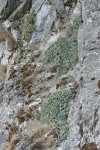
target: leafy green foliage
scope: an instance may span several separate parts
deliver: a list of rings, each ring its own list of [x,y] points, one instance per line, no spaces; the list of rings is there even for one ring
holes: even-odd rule
[[[70,25],[67,30],[67,36],[69,37],[65,38],[62,37],[58,38],[58,39],[55,43],[51,45],[45,53],[44,56],[44,62],[47,63],[53,62],[57,64],[58,66],[57,70],[57,74],[60,75],[67,73],[67,72],[70,68],[76,61],[78,57],[77,44],[77,36],[78,28],[80,24],[81,21],[79,20],[75,20],[73,24],[74,25]]]
[[[55,95],[50,95],[45,103],[43,103],[41,111],[41,115],[42,119],[43,120],[49,124],[52,124],[56,126],[60,129],[59,132],[60,139],[65,139],[67,136],[68,132],[68,128],[66,127],[68,114],[69,109],[68,107],[69,101],[73,98],[74,98],[75,95],[69,90],[62,90],[64,91],[60,91],[54,94]]]
[[[33,17],[31,13],[29,11],[28,13],[24,15],[23,19],[22,30],[22,40],[29,41],[31,37],[31,33],[33,32],[34,28],[33,21]]]
[[[68,129],[67,125],[63,127],[59,132],[59,136],[61,140],[66,140],[66,139],[68,135]]]

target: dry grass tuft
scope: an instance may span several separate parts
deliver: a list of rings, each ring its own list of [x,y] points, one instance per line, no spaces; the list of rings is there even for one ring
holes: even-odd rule
[[[9,136],[7,142],[7,150],[13,150],[13,149],[15,145],[15,143],[19,142],[18,141],[18,129],[15,125],[11,125],[7,124],[7,129],[9,133]],[[15,142],[15,141],[16,141],[17,142]]]
[[[16,41],[10,32],[6,29],[4,27],[0,26],[0,42],[1,42],[7,39],[11,39],[12,41],[16,43]]]
[[[17,118],[19,122],[19,124],[23,123],[25,121],[25,117],[22,115],[19,114],[18,113]]]
[[[98,150],[96,145],[93,141],[92,143],[84,144],[81,150]]]
[[[25,117],[28,119],[32,118],[32,109],[28,109],[25,114]]]
[[[34,138],[39,137],[44,133],[45,129],[45,128],[41,123],[32,133],[32,135]]]
[[[7,73],[7,66],[3,65],[0,65],[0,75],[3,81],[4,80],[5,80]]]
[[[53,135],[49,135],[51,136],[48,136],[46,140],[45,147],[48,148],[52,147],[54,145],[55,139]]]

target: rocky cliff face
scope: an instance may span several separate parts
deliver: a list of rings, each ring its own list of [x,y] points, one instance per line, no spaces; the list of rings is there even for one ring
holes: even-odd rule
[[[100,26],[99,28],[100,21],[99,14],[100,16],[99,8],[100,10],[99,5],[100,5],[99,1],[86,1],[84,0],[83,3],[83,24],[80,28],[78,34],[78,38],[79,46],[78,51],[79,49],[79,59],[81,67],[81,72],[80,74],[83,80],[81,89],[80,90],[78,97],[76,101],[73,105],[70,111],[69,116],[70,134],[70,142],[71,149],[81,149],[81,146],[85,143],[89,143],[94,142],[98,147],[99,150],[100,148],[99,140],[100,138],[100,132],[99,134],[100,128],[100,124],[99,115],[100,111],[99,104],[100,106],[99,95],[99,85],[98,87],[99,79],[99,48],[100,50],[99,38]]]
[[[100,45],[100,4],[99,0],[52,0],[18,0],[17,2],[13,0],[1,0],[0,5],[0,16],[1,20],[0,35],[0,65],[0,122],[0,150],[40,150],[44,149],[53,150],[100,150],[100,102],[99,98],[100,94],[100,76],[99,62],[100,53],[99,55]]]

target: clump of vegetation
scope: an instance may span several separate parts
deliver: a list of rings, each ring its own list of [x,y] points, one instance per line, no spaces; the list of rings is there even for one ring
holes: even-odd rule
[[[32,109],[29,108],[29,109],[25,111],[26,110],[21,110],[24,112],[18,112],[16,117],[17,117],[18,120],[20,124],[24,122],[26,120],[28,120],[32,118],[33,117],[32,113]]]
[[[16,53],[15,62],[18,63],[19,63],[22,57],[21,54],[20,50],[19,52]]]
[[[38,126],[37,127],[32,133],[32,135],[34,138],[39,137],[44,133],[45,129],[45,127],[41,124]]]
[[[40,150],[47,149],[53,146],[54,142],[55,142],[55,138],[51,135],[51,136],[46,137],[48,138],[42,138],[42,137],[35,141],[31,147],[31,150],[34,150],[32,149],[36,150]]]
[[[18,127],[14,125],[9,124],[8,123],[6,128],[8,131],[9,135],[7,141],[6,149],[12,150],[13,148],[14,150],[15,144],[14,144],[18,139]]]
[[[30,52],[29,59],[31,62],[35,62],[33,61],[40,56],[41,52],[39,51],[35,51],[31,53]]]
[[[33,19],[33,17],[31,13],[29,11],[28,13],[24,15],[23,19],[22,28],[22,40],[29,41],[31,37],[31,33],[32,33],[34,29],[34,25],[32,24],[34,24]]]
[[[57,75],[61,75],[67,73],[68,71],[71,67],[77,60],[78,56],[77,45],[78,45],[77,40],[77,36],[78,28],[81,22],[78,18],[77,20],[74,21],[73,25],[70,25],[67,30],[67,38],[60,37],[56,42],[49,47],[47,51],[45,51],[44,58],[44,62],[47,63],[56,63],[58,65],[57,70]]]
[[[51,136],[48,136],[46,140],[45,147],[48,148],[52,147],[55,141],[55,140],[53,136],[54,135],[49,135]]]
[[[70,37],[74,38],[76,34],[76,38],[77,37],[77,33],[78,29],[82,22],[82,19],[78,18],[74,20],[73,24],[68,26],[67,29],[67,35]]]
[[[50,95],[45,103],[43,103],[41,110],[41,114],[42,120],[51,125],[52,125],[56,126],[59,130],[59,136],[61,140],[62,138],[62,140],[67,138],[68,133],[68,129],[66,125],[67,123],[67,119],[69,110],[68,106],[69,102],[72,98],[74,98],[75,95],[69,90],[62,90],[64,91],[60,91],[54,94],[55,95]]]

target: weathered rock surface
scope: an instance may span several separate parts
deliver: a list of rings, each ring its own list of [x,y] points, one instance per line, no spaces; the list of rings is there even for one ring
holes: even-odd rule
[[[0,18],[8,18],[5,23],[6,28],[9,28],[16,40],[16,42],[19,37],[19,28],[14,28],[12,24],[14,20],[19,18],[23,16],[30,8],[35,17],[35,30],[32,35],[32,38],[28,46],[20,48],[16,50],[8,48],[11,41],[5,42],[0,43],[0,63],[2,67],[7,66],[7,71],[4,75],[0,65],[0,148],[4,150],[5,149],[16,150],[32,150],[36,148],[39,150],[44,148],[46,138],[39,142],[41,143],[37,143],[37,137],[33,139],[33,132],[39,124],[39,112],[41,109],[41,105],[42,101],[46,99],[50,93],[53,93],[59,90],[60,85],[62,90],[64,88],[72,89],[77,82],[78,90],[77,96],[75,100],[71,102],[70,106],[70,110],[68,116],[68,120],[69,132],[68,139],[59,146],[60,143],[56,143],[56,149],[55,146],[47,150],[91,150],[100,150],[100,51],[100,1],[96,0],[82,0],[84,1],[78,0],[58,0],[24,0],[13,1],[11,0],[0,0]],[[72,23],[74,19],[78,17],[83,17],[83,24],[79,27],[78,36],[78,52],[79,62],[74,66],[71,69],[67,74],[60,77],[59,78],[55,76],[56,66],[45,66],[41,60],[42,55],[47,46],[46,44],[54,42],[61,34],[63,37],[63,34],[66,30],[67,16]],[[62,80],[66,81],[62,84],[60,83]],[[12,149],[8,147],[13,145]],[[11,44],[10,46],[15,45],[16,44]],[[6,73],[6,79],[4,78]]]
[[[1,0],[0,3],[0,18],[8,18],[6,17],[10,16],[11,13],[17,8],[20,3],[20,0],[15,1],[13,0],[8,1],[10,0]],[[5,12],[5,10],[6,10],[6,11]]]
[[[81,68],[81,75],[83,79],[79,94],[76,100],[72,105],[69,113],[69,117],[68,121],[69,125],[69,136],[68,143],[70,146],[68,149],[66,143],[66,150],[81,150],[82,146],[87,143],[91,143],[94,142],[97,146],[98,150],[100,149],[100,142],[99,144],[100,138],[100,116],[99,118],[100,110],[99,89],[97,85],[100,77],[100,73],[99,69],[100,63],[100,52],[99,54],[100,46],[100,41],[99,37],[100,29],[100,13],[98,10],[100,3],[99,1],[92,1],[84,0],[83,3],[83,25],[80,27],[78,35],[79,49],[79,57]]]

